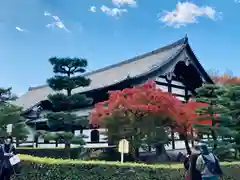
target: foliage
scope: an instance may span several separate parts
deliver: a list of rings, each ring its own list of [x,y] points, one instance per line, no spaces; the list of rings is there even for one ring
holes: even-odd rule
[[[109,100],[95,105],[95,109],[91,115],[91,124],[100,124],[101,127],[108,129],[107,134],[108,139],[111,143],[116,144],[120,139],[125,138],[130,142],[132,155],[138,150],[138,148],[145,144],[149,145],[163,149],[164,144],[168,143],[168,136],[165,130],[165,127],[170,126],[172,122],[170,113],[174,113],[174,107],[171,111],[170,107],[173,107],[172,105],[175,99],[168,93],[164,92],[157,88],[154,82],[150,81],[143,85],[133,88],[128,88],[121,91],[113,91],[109,92]]]
[[[76,88],[88,86],[90,83],[90,79],[87,78],[81,75],[81,74],[85,72],[87,70],[85,70],[88,64],[86,59],[72,58],[61,58],[53,57],[49,59],[49,61],[53,67],[53,71],[56,75],[53,77],[47,80],[47,82],[52,89],[56,91],[67,90],[69,96],[71,95],[71,91]]]
[[[118,162],[90,161],[65,160],[57,159],[43,158],[21,155],[21,159],[23,159],[22,169],[21,174],[13,178],[13,180],[25,180],[29,179],[34,180],[56,180],[60,179],[69,180],[76,180],[80,179],[89,180],[115,180],[119,179],[124,180],[136,179],[141,180],[147,180],[151,179],[160,180],[173,180],[184,179],[184,170],[182,164],[167,164],[151,165],[132,163],[127,163],[121,164]],[[239,172],[239,163],[223,163],[222,166],[223,166],[224,176],[222,180],[237,180]]]
[[[82,128],[88,125],[86,118],[78,117],[72,110],[83,107],[92,103],[91,99],[82,94],[76,93],[74,95],[73,90],[76,88],[88,86],[90,84],[90,80],[81,74],[84,73],[87,66],[87,59],[71,58],[60,58],[54,57],[49,59],[49,61],[53,67],[53,71],[55,74],[55,76],[47,80],[48,85],[58,93],[47,96],[52,104],[53,112],[47,114],[46,117],[48,120],[48,125],[51,130],[58,131],[66,131],[64,132],[50,133],[45,132],[40,134],[45,138],[49,140],[53,140],[57,142],[62,140],[66,145],[66,147],[70,146],[70,143],[76,143],[81,145],[85,143],[83,143],[83,137],[79,136],[75,137],[72,131],[77,128]]]
[[[228,136],[229,139],[229,137],[234,138],[235,146],[238,150],[239,152],[240,146],[240,109],[239,111],[240,105],[240,85],[227,85],[229,86],[225,86],[225,92],[222,97],[224,99],[222,103],[228,110],[225,114],[230,117],[228,121],[232,122],[224,125],[231,129],[231,136]]]
[[[85,144],[85,142],[83,140],[84,136],[76,136],[71,132],[66,132],[62,131],[64,132],[44,132],[42,135],[42,136],[45,140],[49,141],[53,140],[59,143],[70,144],[86,145]]]
[[[77,116],[75,112],[73,111],[69,111],[71,112],[52,112],[47,114],[46,116],[48,120],[48,122],[47,123],[49,128],[53,130],[63,129],[67,129],[70,130],[75,127],[80,126],[80,127],[84,127],[88,126],[89,123],[87,117],[81,117]]]
[[[175,119],[173,126],[172,126],[174,131],[179,133],[184,141],[186,149],[188,154],[191,154],[191,150],[189,144],[189,140],[194,138],[194,133],[195,129],[193,129],[193,125],[195,124],[200,125],[206,125],[211,124],[211,122],[208,118],[203,121],[200,122],[195,119],[202,117],[203,116],[199,114],[196,112],[196,108],[197,109],[208,106],[208,104],[199,102],[191,101],[184,103],[180,102],[182,101],[176,100],[174,106],[175,106],[177,110],[174,114],[173,119]]]
[[[121,139],[124,138],[128,139],[132,147],[136,149],[142,145],[145,144],[157,147],[160,145],[168,143],[168,135],[166,131],[166,127],[174,127],[175,132],[184,133],[186,141],[186,147],[188,144],[187,137],[192,128],[193,120],[196,116],[196,113],[192,105],[199,106],[204,103],[191,103],[185,104],[167,92],[164,92],[159,89],[153,81],[148,81],[147,83],[133,88],[128,88],[121,91],[113,91],[109,92],[109,97],[108,101],[102,102],[95,105],[95,109],[91,115],[91,124],[100,124],[101,127],[108,129],[107,135],[111,142],[115,144]],[[190,151],[189,146],[188,149]]]
[[[9,135],[11,135],[7,133],[7,126],[8,124],[12,124],[12,134],[11,132],[12,137],[14,137],[18,140],[23,140],[27,138],[28,132],[27,128],[26,127],[25,120],[21,115],[21,108],[14,105],[10,103],[10,101],[15,99],[15,96],[12,94],[11,89],[12,88],[3,89],[5,88],[0,88],[0,136],[3,137]]]
[[[211,124],[205,125],[195,125],[199,133],[212,136],[212,140],[207,142],[218,152],[223,152],[227,151],[227,153],[232,146],[233,148],[233,143],[231,138],[235,136],[235,131],[231,128],[234,127],[236,123],[233,119],[230,114],[230,104],[229,103],[231,98],[226,96],[228,96],[228,90],[227,86],[213,85],[205,85],[196,91],[198,94],[195,101],[203,102],[209,105],[197,111],[201,114],[206,116],[199,118],[198,117],[198,121],[203,121],[207,118],[211,120]]]
[[[16,96],[12,94],[11,90],[13,89],[11,88],[0,88],[0,104],[2,104],[12,100],[15,100],[17,97]]]
[[[66,150],[66,149],[61,147],[53,148],[40,148],[22,147],[18,147],[17,150],[17,152],[23,155],[28,155],[42,157],[54,158],[65,159],[78,159],[80,158],[82,153],[84,152],[84,148],[80,147],[77,147]]]
[[[236,76],[232,76],[228,74],[223,74],[225,75],[216,76],[218,75],[212,76],[213,81],[217,84],[230,85],[240,85],[240,78]]]

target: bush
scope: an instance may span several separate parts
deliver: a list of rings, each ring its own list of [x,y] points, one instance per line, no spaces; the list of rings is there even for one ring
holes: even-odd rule
[[[60,148],[17,148],[17,152],[20,154],[24,154],[29,155],[40,157],[60,158],[65,159],[71,158],[72,159],[78,159],[81,152],[82,152],[82,148],[80,147],[78,148],[73,148],[66,150],[68,149]]]
[[[68,180],[130,180],[177,180],[184,179],[184,171],[181,164],[177,164],[151,165],[132,163],[126,163],[122,164],[115,162],[93,161],[82,161],[72,160],[54,159],[34,157],[33,156],[21,155],[21,159],[23,159],[22,165],[22,171],[20,175],[17,175],[11,179],[14,180]],[[223,180],[235,180],[239,179],[239,172],[240,164],[236,163],[223,163],[222,165],[225,175]]]

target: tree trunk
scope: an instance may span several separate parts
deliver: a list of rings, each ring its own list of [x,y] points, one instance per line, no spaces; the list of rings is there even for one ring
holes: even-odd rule
[[[139,152],[139,148],[136,148],[134,153],[136,161],[137,160],[139,160],[139,156],[140,156]]]
[[[132,157],[134,161],[139,161],[139,156],[140,156],[139,152],[139,148],[137,147],[130,147],[130,154]]]
[[[191,142],[193,148],[194,146],[194,132],[192,127],[191,129],[191,138],[192,136]]]
[[[217,137],[215,132],[212,128],[211,132],[212,138],[214,142],[213,145],[214,143],[213,150],[216,150],[217,146]],[[216,121],[214,115],[213,110],[211,107],[210,117],[211,115],[212,123],[212,127],[215,127],[216,123]]]
[[[65,143],[65,149],[67,154],[70,160],[71,156],[71,152],[70,154],[71,148],[70,147],[70,143],[66,142],[68,143]]]
[[[156,156],[158,157],[158,161],[165,161],[169,160],[169,158],[167,154],[166,150],[164,146],[164,144],[159,144],[155,146],[156,150]]]
[[[148,152],[151,152],[151,148],[152,149],[150,144],[149,146],[148,144]]]
[[[188,154],[191,154],[191,148],[190,148],[188,139],[186,133],[184,136],[183,134],[184,144],[185,142],[185,147]]]
[[[67,89],[67,96],[71,96],[71,93],[72,89]]]
[[[171,137],[172,145],[172,149],[175,149],[175,140],[173,128],[171,128]]]
[[[36,149],[38,146],[38,136],[34,136],[34,141]]]

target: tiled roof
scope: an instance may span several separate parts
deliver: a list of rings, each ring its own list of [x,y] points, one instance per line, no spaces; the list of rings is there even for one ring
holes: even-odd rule
[[[179,53],[182,49],[187,41],[187,38],[183,38],[167,46],[165,46],[154,51],[144,54],[122,62],[88,73],[85,76],[91,79],[91,83],[90,86],[82,88],[82,87],[74,89],[74,93],[79,92],[84,92],[95,89],[111,85],[124,80],[128,77],[136,77],[148,72],[157,67],[159,67],[167,62]],[[24,110],[26,110],[32,107],[43,100],[46,100],[49,94],[54,93],[52,89],[46,85],[32,88],[26,93],[17,99],[14,103],[15,105],[22,106]]]

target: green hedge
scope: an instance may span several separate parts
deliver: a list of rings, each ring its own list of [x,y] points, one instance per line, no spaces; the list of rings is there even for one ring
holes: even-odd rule
[[[122,164],[114,162],[94,161],[84,161],[70,160],[56,159],[42,158],[24,155],[21,155],[21,159],[23,159],[22,165],[22,170],[20,174],[12,178],[12,180],[184,180],[184,171],[181,164],[176,164],[172,165],[168,164],[156,165],[151,165],[132,163],[126,163]],[[239,175],[240,163],[223,163],[222,165],[225,175],[223,180],[239,180]]]
[[[63,148],[17,148],[17,152],[20,154],[32,155],[33,156],[41,157],[58,158],[66,159],[70,158],[72,159],[76,159],[78,158],[80,153],[82,152],[82,148],[80,147],[78,148],[72,148],[69,150],[67,150]]]

